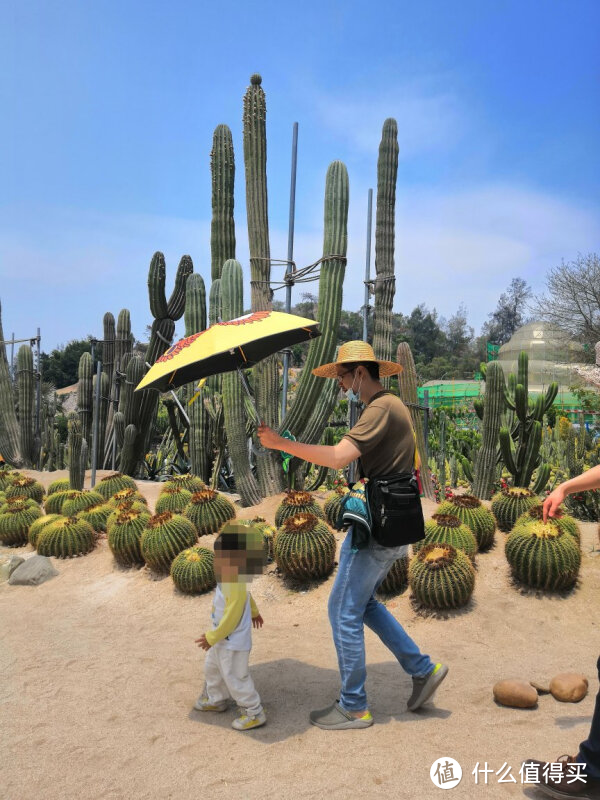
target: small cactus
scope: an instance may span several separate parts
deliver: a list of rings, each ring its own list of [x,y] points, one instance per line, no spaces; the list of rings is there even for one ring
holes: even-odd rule
[[[38,505],[30,505],[30,499],[20,498],[3,506],[6,510],[0,514],[0,540],[4,545],[13,546],[20,546],[26,544],[28,540],[29,527],[35,520],[42,516],[42,512]]]
[[[581,562],[581,553],[578,545],[572,536],[562,530],[557,521],[550,519],[545,523],[540,520],[532,520],[516,526],[506,539],[505,552],[513,574],[518,580],[533,588],[554,591],[569,589],[574,585],[577,579]]]
[[[198,594],[211,590],[216,584],[214,569],[214,554],[212,550],[201,546],[195,546],[182,551],[176,556],[171,565],[170,573],[175,585],[180,591],[190,594]]]
[[[102,478],[94,488],[98,492],[107,500],[116,493],[122,489],[129,488],[137,489],[137,485],[133,479],[127,475],[124,475],[120,473],[113,473]]]
[[[58,479],[50,483],[48,487],[46,492],[48,496],[57,492],[62,491],[66,491],[70,489],[69,483],[69,479],[65,478],[61,478],[63,479]]]
[[[425,538],[413,544],[413,553],[417,553],[423,546],[433,543],[449,544],[456,548],[462,550],[473,562],[477,549],[477,542],[473,532],[454,515],[437,513],[425,523]]]
[[[144,564],[140,543],[142,535],[151,517],[150,513],[147,509],[143,510],[131,506],[116,513],[108,530],[107,541],[115,560],[121,565],[126,567]]]
[[[184,516],[193,523],[199,536],[216,533],[223,524],[236,516],[236,510],[233,503],[213,489],[206,488],[193,494],[184,512]]]
[[[46,514],[35,519],[30,526],[28,536],[28,543],[37,549],[37,539],[40,534],[47,525],[62,517],[58,514]]]
[[[165,573],[169,572],[173,560],[182,550],[196,545],[197,535],[194,525],[185,517],[167,512],[152,516],[148,521],[141,538],[141,553],[147,565],[155,571]],[[109,536],[113,530],[109,529]]]
[[[98,503],[98,504],[83,510],[76,514],[77,517],[89,523],[95,532],[106,532],[108,518],[114,509],[106,503]]]
[[[103,504],[104,500],[103,496],[94,490],[88,491],[84,490],[82,491],[72,490],[69,497],[64,500],[60,513],[67,517],[74,516],[80,512],[98,505]]]
[[[315,515],[308,512],[301,512],[284,520],[283,524],[277,531],[274,543],[274,554],[277,565],[285,575],[302,580],[311,580],[325,577],[333,570],[336,545],[335,538],[324,522]]]
[[[452,514],[458,517],[473,533],[477,541],[478,549],[481,553],[489,549],[493,546],[496,523],[494,515],[484,506],[478,498],[472,495],[455,495],[438,505],[437,514]]]
[[[408,586],[408,569],[410,560],[408,556],[403,556],[395,561],[392,565],[386,576],[378,588],[378,592],[383,595],[397,595],[403,593]]]
[[[332,528],[337,529],[337,523],[344,495],[347,493],[348,489],[335,489],[333,493],[328,497],[324,504],[323,511],[327,522]]]
[[[200,491],[206,488],[205,483],[197,475],[189,474],[174,475],[165,483],[162,491],[178,487],[193,493]]]
[[[192,496],[191,492],[178,486],[169,489],[165,488],[158,497],[155,506],[155,513],[160,513],[164,511],[169,511],[173,513],[182,513],[189,503]]]
[[[95,538],[93,529],[88,523],[75,517],[61,517],[45,526],[38,536],[37,541],[37,550],[39,555],[50,556],[61,558],[65,558],[88,554],[95,547]]]
[[[122,503],[130,500],[139,502],[148,505],[145,497],[136,489],[128,487],[117,492],[106,501],[108,505],[114,508]]]
[[[275,511],[275,524],[277,528],[281,527],[286,519],[300,513],[309,513],[325,520],[325,516],[321,508],[310,493],[303,491],[290,490],[286,494],[282,502]]]
[[[135,512],[151,514],[147,504],[136,499],[130,498],[119,503],[113,507],[111,505],[111,512],[107,519],[106,531],[108,532],[116,520],[120,513],[131,510]]]
[[[491,510],[496,519],[499,530],[503,532],[508,532],[513,528],[517,518],[527,510],[538,502],[534,493],[528,489],[523,487],[514,487],[504,489],[492,497]]]
[[[19,496],[25,496],[34,499],[38,504],[42,503],[44,496],[44,488],[42,484],[29,477],[23,476],[12,479],[11,484],[6,487],[5,492],[7,498]]]
[[[475,572],[470,560],[463,552],[448,544],[431,543],[422,548],[409,564],[409,584],[417,600],[427,607],[440,610],[464,606],[469,600],[473,592],[475,581]]]

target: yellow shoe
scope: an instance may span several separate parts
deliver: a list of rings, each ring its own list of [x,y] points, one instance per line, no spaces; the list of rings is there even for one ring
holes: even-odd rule
[[[265,713],[262,710],[257,716],[250,716],[243,714],[232,722],[232,727],[237,730],[244,731],[259,727],[265,724],[267,720]]]
[[[210,703],[208,696],[201,695],[197,700],[194,706],[195,710],[206,712],[223,712],[227,710],[228,706],[228,702],[224,701],[217,703]]]

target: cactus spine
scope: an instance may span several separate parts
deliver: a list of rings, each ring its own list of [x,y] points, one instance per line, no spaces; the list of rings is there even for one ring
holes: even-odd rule
[[[271,309],[270,286],[271,259],[269,237],[266,164],[267,156],[266,129],[266,105],[261,75],[253,74],[250,79],[251,84],[245,94],[243,108],[243,142],[246,184],[246,202],[251,273],[251,311]],[[260,419],[273,428],[278,428],[278,391],[279,383],[276,356],[271,356],[254,367],[256,408]],[[281,470],[279,454],[270,449],[257,463],[259,485],[262,496],[269,496],[281,490]]]
[[[324,234],[323,257],[319,285],[318,317],[322,335],[310,342],[306,362],[299,379],[293,403],[282,424],[282,429],[289,429],[301,442],[318,443],[335,402],[339,390],[335,381],[324,381],[312,374],[312,369],[334,359],[341,312],[343,281],[345,272],[347,244],[347,223],[349,196],[349,186],[347,170],[343,162],[335,161],[329,167],[326,179],[324,210]]]
[[[490,499],[492,494],[498,458],[498,441],[501,422],[501,416],[504,409],[505,381],[501,366],[496,362],[491,362],[487,365],[485,381],[486,386],[483,412],[482,435],[482,444],[477,457],[474,473],[473,488],[473,494],[480,499]]]
[[[246,416],[244,402],[244,391],[237,373],[230,372],[223,375],[223,385],[222,383],[224,419],[229,453],[234,469],[236,490],[240,495],[242,505],[255,505],[260,502],[261,496],[258,484],[250,468],[246,430]],[[231,258],[223,266],[221,284],[223,321],[234,319],[243,313],[243,277],[241,265]]]
[[[418,405],[417,382],[416,370],[412,353],[409,344],[401,341],[397,349],[396,360],[403,368],[402,373],[398,376],[400,397],[407,406],[409,410],[416,436],[416,442],[417,450],[420,456],[420,472],[424,495],[430,500],[434,500],[434,490],[426,455],[427,451],[422,417],[420,411],[416,406]]]
[[[395,234],[395,206],[398,163],[398,131],[396,119],[389,118],[384,121],[379,151],[377,173],[377,193],[375,247],[375,262],[376,276],[375,285],[373,349],[377,358],[390,361],[392,356],[392,310],[395,291],[394,258]],[[382,381],[387,388],[391,382],[388,377]]]

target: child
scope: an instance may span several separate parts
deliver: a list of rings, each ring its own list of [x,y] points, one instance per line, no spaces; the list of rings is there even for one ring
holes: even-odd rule
[[[253,576],[262,572],[265,559],[265,552],[262,533],[256,529],[235,523],[225,524],[214,543],[214,565],[217,584],[211,612],[213,628],[194,641],[208,653],[205,660],[205,688],[193,707],[200,711],[227,711],[230,697],[237,703],[243,713],[231,723],[234,729],[242,731],[262,726],[266,723],[266,717],[260,699],[248,670],[248,664],[251,645],[251,627],[260,628],[263,624],[263,620],[246,586]]]

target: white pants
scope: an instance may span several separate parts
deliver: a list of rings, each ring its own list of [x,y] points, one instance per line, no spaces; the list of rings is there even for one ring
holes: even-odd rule
[[[210,703],[217,704],[232,698],[240,708],[245,710],[249,716],[257,716],[262,710],[262,705],[248,668],[250,651],[229,650],[218,643],[209,649],[206,656],[204,669],[206,694]]]

